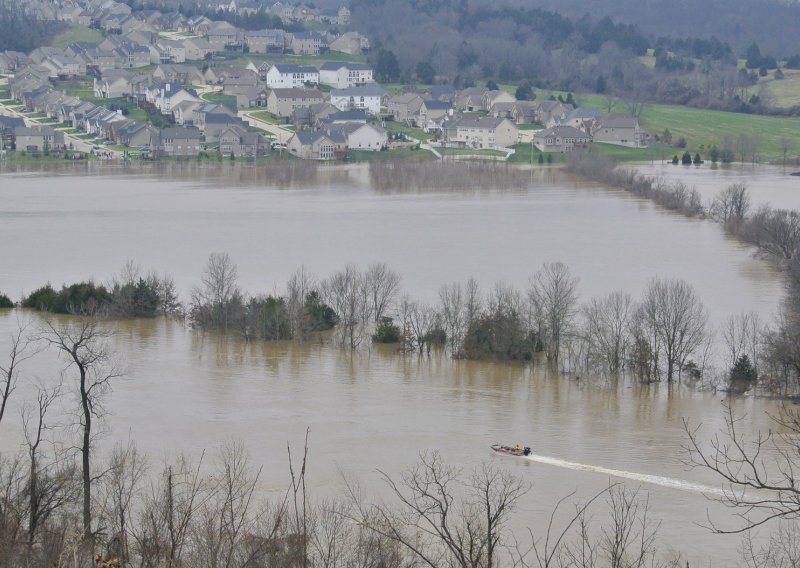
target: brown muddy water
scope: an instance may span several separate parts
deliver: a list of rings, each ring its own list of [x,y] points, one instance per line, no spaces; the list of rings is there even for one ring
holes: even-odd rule
[[[614,480],[649,491],[652,518],[661,519],[660,541],[686,552],[693,566],[736,566],[738,538],[715,536],[700,526],[709,510],[716,518],[733,522],[730,512],[705,498],[702,490],[719,486],[712,476],[682,464],[682,419],[706,423],[709,434],[722,425],[721,395],[678,387],[599,384],[555,376],[532,366],[453,361],[442,353],[420,358],[377,349],[351,353],[323,343],[250,343],[190,330],[178,322],[159,320],[114,322],[112,344],[126,370],[107,402],[109,415],[101,449],[130,437],[156,461],[181,450],[195,456],[231,440],[242,441],[264,467],[264,490],[277,492],[287,484],[286,442],[300,446],[307,426],[311,428],[309,481],[319,497],[339,492],[342,474],[362,480],[369,490],[382,494],[376,468],[396,475],[426,449],[439,449],[449,461],[468,469],[489,458],[534,484],[524,499],[514,525],[542,530],[557,499],[577,489],[576,499],[588,497]],[[530,188],[516,190],[467,189],[443,191],[379,193],[370,188],[367,167],[355,166],[344,169],[321,168],[316,184],[280,190],[257,176],[249,180],[220,172],[203,179],[193,174],[164,176],[134,171],[101,171],[91,176],[51,172],[0,174],[0,289],[15,299],[48,281],[56,286],[92,276],[102,282],[131,258],[146,269],[171,272],[186,298],[211,251],[227,251],[238,264],[242,287],[251,292],[281,290],[285,279],[301,264],[322,277],[349,262],[385,261],[403,275],[403,289],[414,297],[433,301],[440,284],[473,276],[486,288],[499,279],[521,287],[542,262],[561,260],[581,279],[582,298],[623,288],[637,296],[652,276],[685,278],[694,285],[716,324],[733,312],[754,310],[769,320],[783,292],[779,273],[710,222],[682,219],[626,194],[550,172],[532,172]],[[30,382],[54,380],[61,366],[52,353],[43,352],[21,369],[25,380],[15,396],[18,405],[31,393]],[[766,428],[776,405],[768,400],[732,399],[751,430]],[[0,310],[0,354],[7,353],[9,333],[21,318],[40,326],[40,315]],[[491,456],[487,446],[497,442],[530,444],[535,455],[532,461]],[[19,448],[19,430],[3,424],[0,451]]]

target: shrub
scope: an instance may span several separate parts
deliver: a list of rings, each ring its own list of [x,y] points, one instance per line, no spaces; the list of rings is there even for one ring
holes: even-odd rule
[[[22,306],[38,310],[64,314],[87,313],[93,313],[107,308],[111,305],[113,300],[112,296],[105,287],[96,285],[92,281],[73,284],[69,286],[64,286],[58,293],[48,284],[36,290],[23,300]]]
[[[11,301],[9,297],[1,293],[0,294],[0,309],[10,308],[14,308],[14,303]]]
[[[738,359],[730,371],[730,381],[733,382],[737,381],[742,382],[752,383],[756,381],[758,376],[756,371],[747,355],[745,354]]]
[[[395,343],[399,342],[401,335],[401,331],[400,327],[394,324],[392,317],[382,317],[376,329],[376,333],[372,337],[373,342],[378,343]]]

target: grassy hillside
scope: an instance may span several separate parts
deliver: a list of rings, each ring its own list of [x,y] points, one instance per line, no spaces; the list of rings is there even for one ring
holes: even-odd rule
[[[693,153],[698,151],[705,156],[705,150],[714,145],[719,145],[727,135],[735,142],[740,135],[753,136],[758,142],[759,156],[762,161],[776,160],[782,157],[781,139],[789,139],[793,145],[790,154],[800,154],[800,118],[792,118],[756,115],[699,109],[674,105],[646,104],[640,116],[642,125],[650,133],[659,135],[669,128],[674,142],[683,136],[687,141],[687,148]],[[580,106],[607,109],[606,99],[603,95],[589,94],[576,94],[575,99]],[[611,109],[616,112],[626,112],[629,106],[623,101],[617,101]],[[550,96],[550,92],[537,91],[537,100],[545,99]]]
[[[98,43],[102,41],[104,36],[100,31],[83,26],[78,25],[74,25],[53,37],[50,43],[53,47],[64,48],[74,42],[82,41],[94,43]]]

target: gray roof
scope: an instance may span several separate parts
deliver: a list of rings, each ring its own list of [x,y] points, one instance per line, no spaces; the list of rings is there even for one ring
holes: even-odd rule
[[[330,91],[331,96],[360,96],[383,97],[388,93],[379,85],[375,83],[370,83],[370,84],[342,89],[334,89]]]
[[[276,63],[273,67],[277,69],[281,74],[296,73],[318,73],[318,70],[314,67],[307,67],[301,66],[294,64],[280,64]]]
[[[320,70],[332,71],[336,71],[344,67],[350,70],[367,71],[372,69],[372,67],[366,64],[354,63],[340,62],[333,61],[329,62],[325,62],[320,66]]]
[[[545,138],[553,136],[563,138],[592,138],[589,134],[570,126],[554,126],[554,127],[544,130],[539,131],[534,134],[534,138]]]
[[[201,138],[201,134],[199,130],[195,128],[165,128],[161,130],[161,138],[172,138],[195,139],[199,140]]]

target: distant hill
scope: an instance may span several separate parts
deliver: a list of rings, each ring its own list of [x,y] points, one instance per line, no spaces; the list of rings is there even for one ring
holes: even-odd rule
[[[714,36],[742,52],[753,42],[757,43],[763,52],[770,52],[779,57],[800,53],[800,2],[796,0],[562,0],[555,2],[544,0],[509,0],[508,4],[523,7],[537,7],[577,18],[587,14],[596,19],[609,15],[615,22],[622,22],[636,25],[642,32],[659,36],[671,36],[709,38]],[[469,5],[497,5],[497,0],[470,0]]]

